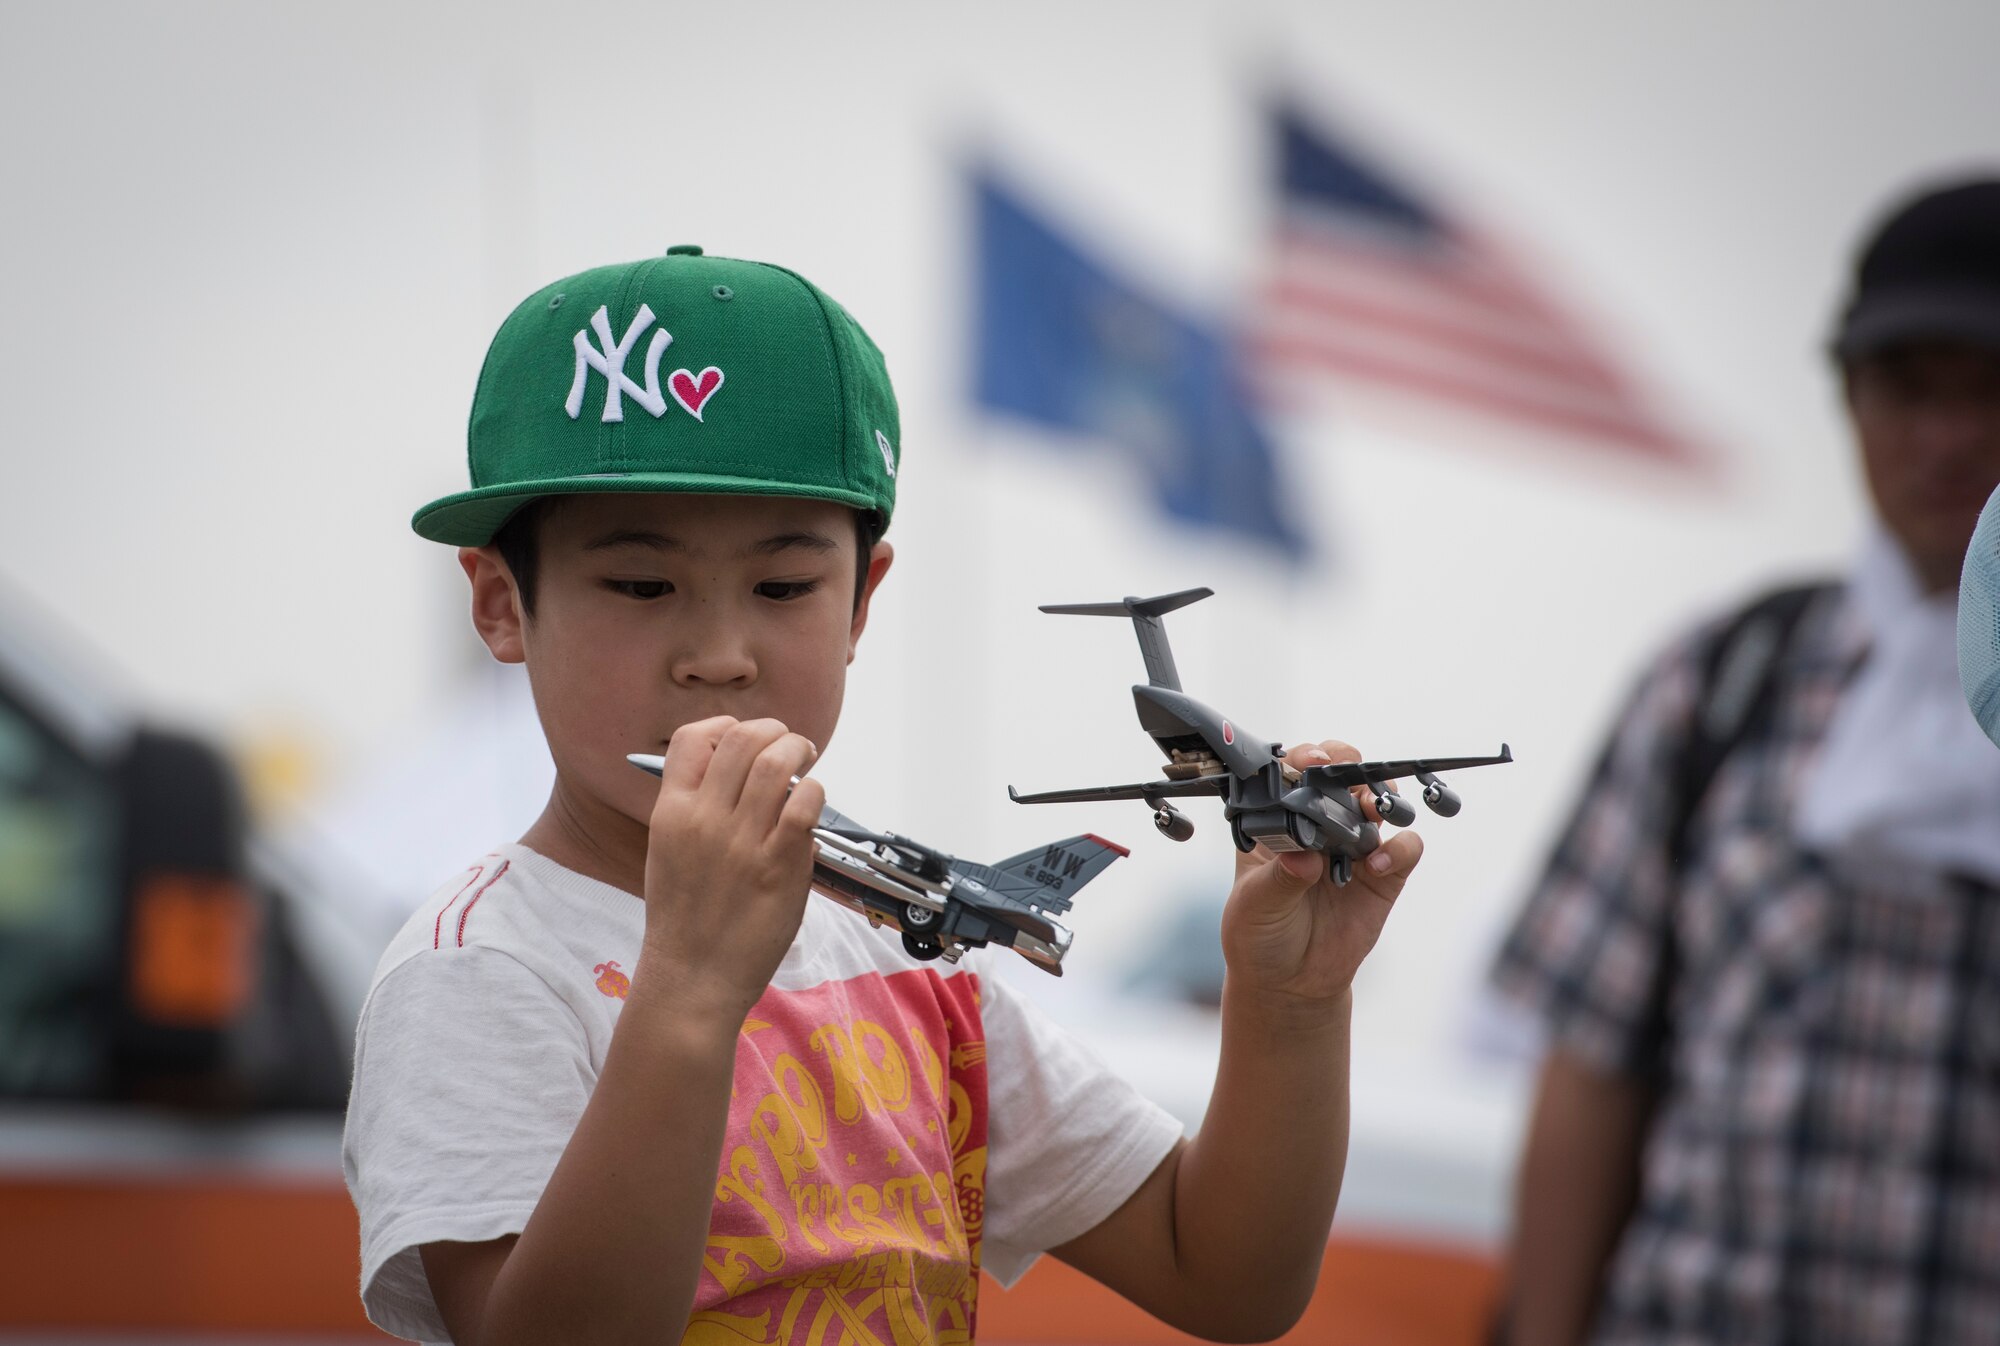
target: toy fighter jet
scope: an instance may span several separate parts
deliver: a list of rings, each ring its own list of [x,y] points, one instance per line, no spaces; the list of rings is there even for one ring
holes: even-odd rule
[[[1045,971],[1060,976],[1073,933],[1054,919],[1071,909],[1075,893],[1128,849],[1089,833],[1049,844],[990,866],[961,860],[900,835],[873,832],[827,806],[815,826],[814,890],[860,913],[878,927],[886,922],[901,932],[904,949],[915,959],[957,962],[967,948],[996,944],[1009,947]],[[663,757],[633,753],[627,760],[656,776],[662,772]]]
[[[1457,815],[1460,797],[1438,779],[1435,772],[1511,762],[1511,751],[1504,743],[1497,756],[1391,760],[1317,766],[1299,770],[1281,761],[1283,745],[1259,740],[1182,691],[1161,619],[1164,614],[1213,594],[1207,587],[1146,599],[1128,597],[1117,603],[1042,606],[1046,613],[1130,617],[1135,627],[1150,682],[1132,687],[1140,724],[1168,756],[1164,779],[1133,785],[1061,790],[1024,795],[1009,786],[1009,794],[1018,804],[1136,799],[1153,806],[1156,827],[1173,841],[1184,841],[1193,835],[1193,823],[1167,802],[1174,797],[1220,795],[1236,847],[1247,853],[1260,843],[1273,852],[1318,849],[1327,855],[1335,883],[1346,884],[1356,863],[1380,845],[1379,826],[1367,818],[1352,792],[1355,786],[1371,787],[1375,808],[1383,821],[1401,827],[1415,821],[1414,806],[1386,786],[1390,780],[1415,775],[1428,808],[1444,817]]]

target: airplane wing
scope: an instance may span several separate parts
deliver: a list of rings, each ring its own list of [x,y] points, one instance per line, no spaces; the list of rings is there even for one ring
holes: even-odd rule
[[[1023,795],[1009,785],[1008,794],[1014,802],[1024,804],[1058,802],[1097,802],[1113,800],[1155,800],[1164,798],[1225,794],[1230,776],[1219,774],[1176,781],[1166,779],[1140,784],[1047,791]]]
[[[829,806],[823,806],[819,819],[815,826],[842,835],[854,835],[873,836],[872,830],[867,828]]]
[[[1513,762],[1510,746],[1503,744],[1498,755],[1388,760],[1337,764],[1308,768],[1305,774],[1327,784],[1350,785],[1372,784],[1398,778],[1413,776],[1420,772],[1433,773]]]

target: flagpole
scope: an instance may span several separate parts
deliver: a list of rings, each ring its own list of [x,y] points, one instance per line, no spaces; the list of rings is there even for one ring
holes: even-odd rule
[[[951,620],[916,625],[924,663],[940,664],[939,630],[948,634],[943,647],[976,652],[972,658],[948,660],[950,693],[939,696],[927,719],[934,719],[935,731],[911,745],[915,781],[938,769],[936,745],[948,745],[952,759],[978,769],[957,774],[959,779],[983,779],[996,743],[989,726],[996,709],[991,663],[989,634],[996,620],[993,557],[998,548],[991,519],[987,421],[978,409],[970,334],[979,318],[973,280],[977,273],[976,208],[966,193],[972,176],[967,167],[976,157],[962,140],[945,159],[954,164],[957,254],[951,259],[957,284],[934,291],[956,295],[957,305],[947,318],[951,433],[948,446],[936,446],[943,509],[936,514],[938,549],[928,568],[932,597],[924,612],[951,615]],[[947,831],[967,853],[984,854],[993,840],[985,811],[966,801],[970,818],[949,820]]]

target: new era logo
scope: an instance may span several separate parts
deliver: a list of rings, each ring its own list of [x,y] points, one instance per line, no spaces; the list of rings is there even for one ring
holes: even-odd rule
[[[575,367],[572,385],[564,405],[571,420],[580,418],[591,369],[605,378],[606,394],[601,417],[602,422],[622,422],[624,397],[629,397],[656,418],[663,416],[669,403],[660,383],[661,356],[674,339],[664,327],[654,332],[646,352],[643,384],[634,381],[625,371],[626,362],[639,337],[656,319],[652,310],[642,302],[622,338],[614,341],[607,306],[600,306],[587,327],[574,334]],[[677,403],[698,421],[702,419],[704,405],[724,381],[723,371],[711,365],[697,373],[684,369],[674,370],[667,385]],[[598,338],[594,346],[589,339],[593,331]]]

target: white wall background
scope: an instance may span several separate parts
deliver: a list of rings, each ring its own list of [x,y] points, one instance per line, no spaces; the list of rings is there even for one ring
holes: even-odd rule
[[[1169,622],[1188,689],[1272,737],[1345,736],[1378,755],[1516,747],[1518,765],[1463,777],[1466,814],[1426,829],[1430,858],[1364,975],[1358,1025],[1360,1122],[1499,1156],[1518,1113],[1513,1082],[1485,1088],[1455,1049],[1480,964],[1640,658],[1704,605],[1845,554],[1865,515],[1820,346],[1854,239],[1883,198],[1929,170],[2000,162],[2000,8],[1968,1],[1456,5],[1187,0],[1170,4],[9,5],[0,15],[0,396],[0,581],[121,669],[145,707],[238,740],[283,735],[312,749],[317,799],[352,832],[385,780],[414,798],[408,746],[487,696],[453,558],[407,530],[413,508],[463,484],[463,420],[486,339],[517,298],[554,276],[684,243],[796,265],[854,310],[888,354],[905,409],[898,565],[856,669],[842,736],[822,773],[843,810],[986,859],[1074,829],[1107,832],[1135,848],[1077,911],[1071,998],[1108,985],[1168,901],[1227,872],[1219,818],[1179,851],[1155,836],[1140,808],[1012,810],[1001,788],[1135,779],[1153,767],[1124,690],[1141,672],[1128,630],[1035,614],[1034,605],[1211,584],[1219,596]],[[1241,303],[1258,273],[1266,206],[1257,94],[1278,76],[1525,250],[1729,464],[1726,481],[1706,485],[1474,435],[1389,431],[1337,414],[1281,426],[1332,560],[1293,582],[1214,542],[1163,534],[1114,459],[1065,457],[965,408],[961,153],[982,144],[1139,276],[1214,312]],[[535,770],[532,749],[467,747],[514,781]],[[484,805],[519,831],[520,790],[498,787]]]

